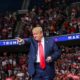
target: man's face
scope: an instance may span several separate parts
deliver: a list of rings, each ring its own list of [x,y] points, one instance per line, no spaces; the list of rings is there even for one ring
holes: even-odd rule
[[[40,41],[42,39],[43,35],[43,33],[39,31],[33,31],[32,34],[33,32],[33,37],[36,41]]]

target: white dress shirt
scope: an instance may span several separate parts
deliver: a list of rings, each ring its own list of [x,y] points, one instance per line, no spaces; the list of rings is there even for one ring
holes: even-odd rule
[[[39,63],[40,61],[39,49],[38,47],[37,56],[36,62]],[[41,43],[43,47],[44,52],[45,53],[44,41],[44,36],[41,41]],[[45,55],[46,54],[44,54],[44,55]]]

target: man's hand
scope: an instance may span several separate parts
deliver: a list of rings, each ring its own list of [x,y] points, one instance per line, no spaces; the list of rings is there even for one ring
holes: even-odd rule
[[[49,62],[47,63],[52,62],[52,57],[50,56],[48,56],[46,60],[46,62]]]
[[[25,44],[24,43],[24,39],[23,39],[19,37],[18,39],[17,37],[17,41],[19,45]]]

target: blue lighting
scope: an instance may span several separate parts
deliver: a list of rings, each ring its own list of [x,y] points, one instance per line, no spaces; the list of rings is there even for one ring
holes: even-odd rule
[[[80,33],[76,33],[76,34],[65,35],[59,36],[54,36],[53,39],[55,42],[60,42],[73,40],[80,40]],[[16,45],[19,45],[18,41],[16,40],[18,39],[10,39],[8,40],[0,40],[0,46],[9,46],[14,45],[12,46]],[[28,38],[23,39],[27,41],[30,39]]]

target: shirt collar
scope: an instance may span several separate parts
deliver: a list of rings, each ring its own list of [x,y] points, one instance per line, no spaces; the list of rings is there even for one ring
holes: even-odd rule
[[[44,37],[42,37],[41,42],[44,42]]]

